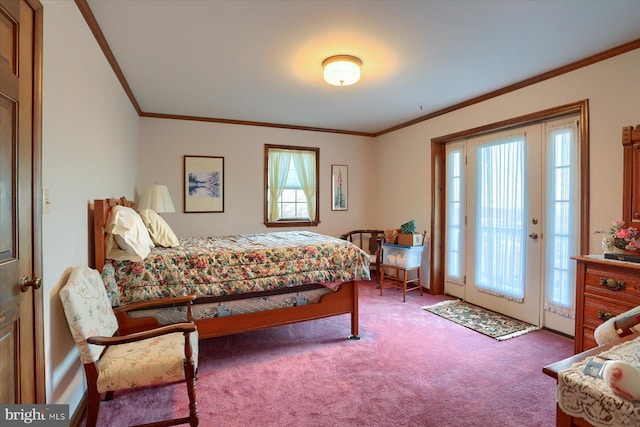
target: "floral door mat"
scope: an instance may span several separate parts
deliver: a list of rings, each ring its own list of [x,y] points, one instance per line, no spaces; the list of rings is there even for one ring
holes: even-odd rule
[[[463,326],[481,333],[497,340],[504,340],[528,333],[540,329],[539,327],[459,300],[447,300],[431,306],[421,307],[425,310]]]

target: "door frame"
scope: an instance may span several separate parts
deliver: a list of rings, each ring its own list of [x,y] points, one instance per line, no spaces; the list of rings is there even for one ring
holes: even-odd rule
[[[580,122],[579,130],[581,135],[580,158],[580,198],[579,253],[583,255],[589,253],[589,119],[588,98],[572,103],[563,105],[494,123],[438,137],[431,139],[431,279],[431,289],[434,294],[444,294],[445,264],[446,175],[446,157],[445,148],[447,143],[462,139],[465,139],[500,130],[523,126],[546,120],[555,119],[572,114],[578,114]]]
[[[43,93],[42,87],[43,83],[43,4],[38,0],[27,0],[34,11],[34,30],[33,111],[33,145],[32,149],[33,157],[32,169],[33,179],[32,216],[33,228],[33,255],[34,269],[33,276],[43,278],[43,257],[42,244],[43,236],[42,225],[43,203],[42,176],[42,115]],[[44,287],[33,293],[34,333],[35,362],[34,375],[35,403],[40,404],[46,403],[46,376],[44,342],[44,306],[43,301]]]

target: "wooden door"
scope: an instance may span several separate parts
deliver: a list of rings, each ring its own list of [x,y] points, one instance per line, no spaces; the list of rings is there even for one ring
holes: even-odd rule
[[[19,0],[0,0],[0,376],[1,380],[0,403],[44,403],[44,365],[42,331],[42,292],[39,288],[41,271],[40,180],[40,115],[41,107],[40,92],[42,47],[42,7],[37,1]]]

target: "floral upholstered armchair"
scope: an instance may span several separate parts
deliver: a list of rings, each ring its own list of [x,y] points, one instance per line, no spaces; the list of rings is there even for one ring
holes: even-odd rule
[[[113,396],[113,392],[117,390],[182,381],[186,381],[189,404],[189,416],[180,419],[162,421],[154,425],[171,425],[187,423],[193,426],[198,426],[198,417],[195,388],[198,353],[198,335],[196,327],[192,320],[190,306],[194,296],[159,300],[160,304],[181,303],[186,305],[189,322],[174,324],[124,336],[117,336],[118,324],[99,271],[84,267],[74,267],[66,284],[60,291],[60,296],[69,327],[78,349],[86,373],[88,393],[87,427],[94,427],[97,423],[100,401],[103,392],[109,400]]]

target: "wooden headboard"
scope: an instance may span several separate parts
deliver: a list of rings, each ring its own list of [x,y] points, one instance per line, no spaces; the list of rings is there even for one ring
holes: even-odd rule
[[[106,239],[105,225],[111,208],[118,205],[126,206],[135,209],[135,202],[127,200],[124,196],[119,198],[98,199],[94,200],[94,254],[95,268],[101,273],[104,265],[106,254],[105,255]]]

